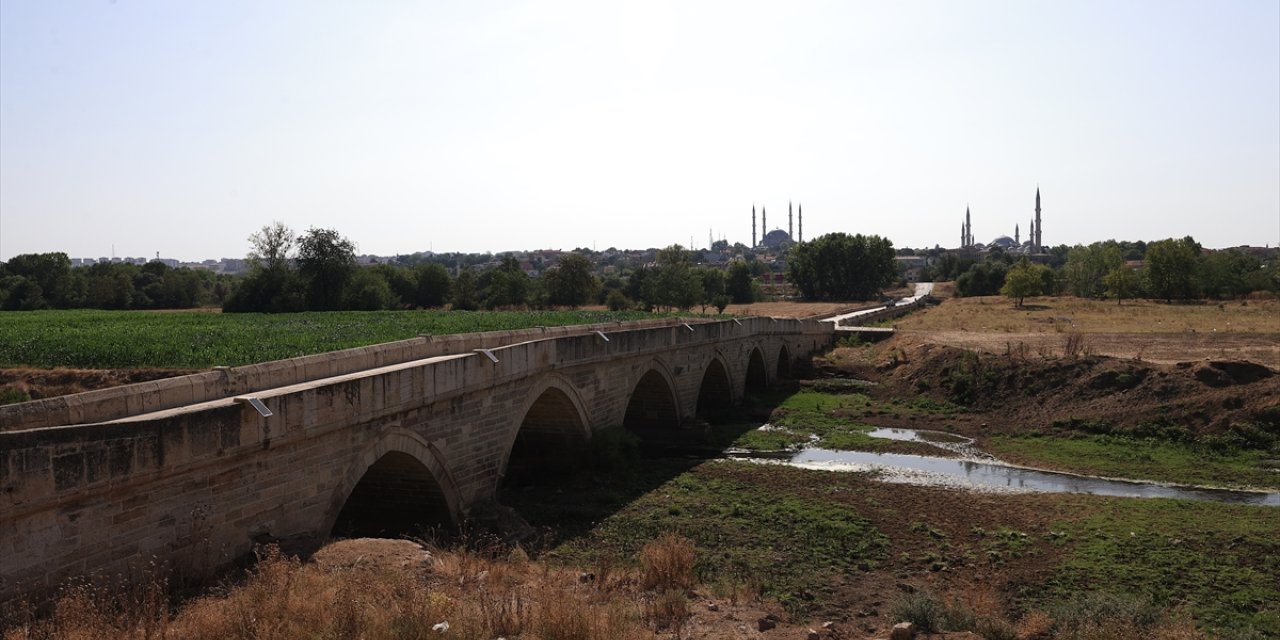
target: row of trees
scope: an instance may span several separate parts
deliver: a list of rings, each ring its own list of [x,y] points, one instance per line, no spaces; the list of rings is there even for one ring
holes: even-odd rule
[[[6,263],[0,263],[0,310],[21,310],[85,308],[114,309],[164,309],[187,308],[221,304],[234,288],[235,280],[229,277],[216,275],[209,271],[186,268],[172,268],[158,261],[138,265],[127,263],[100,263],[84,268],[73,268],[68,255],[60,253],[16,255]]]
[[[1071,247],[1065,252],[1065,263],[1057,271],[1045,265],[1032,265],[1024,259],[1016,265],[1004,255],[989,255],[985,261],[961,263],[953,259],[943,268],[952,269],[964,263],[968,267],[956,277],[956,291],[958,296],[973,296],[1003,294],[1020,300],[1026,296],[1067,294],[1088,298],[1110,298],[1119,300],[1144,296],[1171,301],[1206,297],[1216,299],[1241,296],[1256,291],[1280,292],[1280,263],[1273,259],[1269,265],[1256,257],[1234,249],[1206,253],[1193,237],[1138,243],[1142,256],[1140,266],[1135,265],[1135,245],[1109,241]]]
[[[804,298],[826,300],[865,300],[878,296],[881,290],[894,282],[898,277],[892,242],[878,236],[849,235],[844,233],[830,233],[793,247],[788,256],[788,278]]]
[[[275,223],[250,236],[249,274],[223,307],[228,312],[258,311],[262,312],[321,311],[342,309],[369,310],[414,307],[428,308],[449,305],[458,310],[564,306],[573,307],[604,302],[612,308],[683,309],[712,306],[722,310],[730,301],[749,302],[755,297],[750,269],[744,264],[735,264],[728,272],[694,265],[692,254],[677,244],[659,252],[656,265],[643,267],[623,278],[598,279],[592,262],[578,253],[565,253],[537,279],[529,276],[514,257],[506,256],[495,267],[479,272],[468,265],[460,268],[454,277],[441,263],[424,261],[403,265],[379,265],[361,269],[355,262],[355,245],[332,229],[311,229],[299,237],[281,223]]]

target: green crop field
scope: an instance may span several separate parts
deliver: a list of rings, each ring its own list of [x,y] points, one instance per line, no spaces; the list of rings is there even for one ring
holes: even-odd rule
[[[571,311],[533,312],[391,311],[282,314],[228,314],[201,312],[73,311],[0,312],[0,366],[50,368],[206,368],[220,365],[236,366],[424,336],[647,319],[663,316],[639,312]]]

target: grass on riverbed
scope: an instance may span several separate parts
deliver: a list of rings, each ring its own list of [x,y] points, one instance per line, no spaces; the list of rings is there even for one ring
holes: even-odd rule
[[[1110,591],[1147,597],[1162,609],[1188,606],[1202,627],[1212,629],[1219,638],[1280,638],[1280,509],[1264,507],[1249,507],[1190,501],[1132,500],[1109,500],[1081,517],[1053,524],[1067,550],[1049,582],[1035,589],[1041,592],[1035,599],[1065,601],[1077,594],[1105,588]]]
[[[1138,479],[1179,484],[1280,489],[1280,475],[1272,469],[1277,465],[1276,454],[1255,450],[1230,450],[1219,452],[1200,445],[1147,439],[1098,435],[1077,435],[1068,437],[1021,435],[1017,436],[993,436],[982,440],[982,448],[1001,459],[1029,466],[1054,469],[1092,475]]]
[[[0,327],[0,366],[99,368],[206,368],[218,365],[237,366],[412,338],[421,335],[436,335],[647,319],[662,316],[638,312],[557,311],[553,312],[481,312],[425,311],[341,312],[282,314],[226,314],[205,312],[59,311],[5,312]]]

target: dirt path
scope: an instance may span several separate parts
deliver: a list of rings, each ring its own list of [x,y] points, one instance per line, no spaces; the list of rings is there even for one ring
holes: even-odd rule
[[[1012,332],[928,331],[900,330],[901,334],[919,342],[926,342],[966,349],[976,349],[991,353],[1054,356],[1068,355],[1069,342],[1075,335],[1077,355],[1097,355],[1165,364],[1211,359],[1230,359],[1247,360],[1280,370],[1280,333],[1090,333],[1085,334]]]

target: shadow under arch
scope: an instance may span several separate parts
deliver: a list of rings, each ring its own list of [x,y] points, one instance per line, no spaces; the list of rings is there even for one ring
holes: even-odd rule
[[[766,391],[768,387],[768,381],[764,358],[762,353],[759,347],[753,347],[748,358],[748,364],[744,384],[744,395],[749,394],[757,394]]]
[[[633,433],[643,438],[650,437],[679,427],[681,422],[680,412],[674,385],[670,375],[657,361],[640,378],[632,389],[624,415],[623,426]]]
[[[408,429],[393,427],[385,431],[378,440],[370,444],[350,466],[341,484],[336,487],[321,530],[334,537],[397,537],[442,528],[451,529],[458,521],[460,502],[457,486],[442,461],[440,453],[427,441]]]
[[[536,482],[564,474],[582,459],[591,438],[591,429],[581,399],[569,383],[558,376],[551,376],[544,379],[531,389],[528,400],[520,413],[520,422],[516,425],[499,474],[499,486],[517,486]]]
[[[727,369],[722,358],[718,354],[713,356],[705,368],[699,388],[696,409],[696,414],[700,417],[710,416],[722,413],[732,409],[733,401],[732,383]]]
[[[787,380],[791,378],[792,374],[792,359],[790,351],[785,344],[780,349],[777,356],[776,371],[776,379],[781,380]]]

